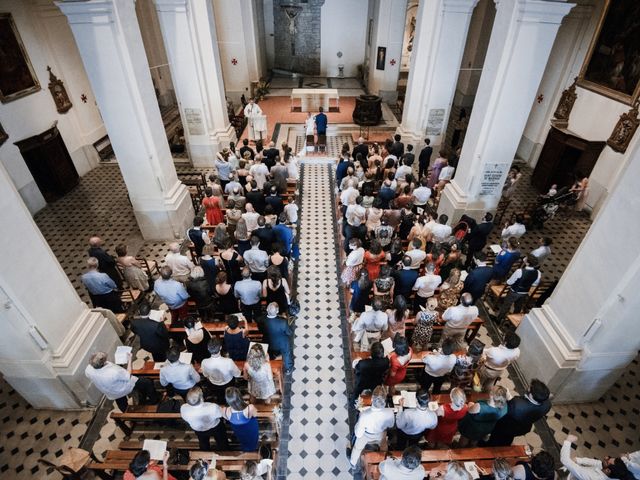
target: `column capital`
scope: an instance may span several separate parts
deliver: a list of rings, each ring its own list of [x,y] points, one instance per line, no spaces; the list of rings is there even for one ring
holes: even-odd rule
[[[517,21],[524,23],[556,24],[560,24],[564,18],[576,4],[572,3],[568,3],[564,0],[557,1],[543,0],[518,0],[517,13]]]
[[[594,11],[594,5],[576,5],[570,12],[567,16],[568,19],[578,20],[589,19],[592,15]]]
[[[442,9],[442,13],[456,13],[471,14],[475,8],[479,0],[443,0]]]
[[[113,0],[90,0],[81,2],[60,0],[54,2],[67,17],[69,24],[87,24],[85,23],[102,24],[113,23],[115,7]]]

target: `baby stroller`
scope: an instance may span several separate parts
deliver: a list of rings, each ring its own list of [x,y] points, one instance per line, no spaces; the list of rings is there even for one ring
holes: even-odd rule
[[[537,205],[534,208],[530,215],[531,221],[528,227],[531,229],[544,229],[544,223],[554,217],[562,205],[575,205],[577,199],[575,192],[571,192],[568,187],[563,187],[552,197],[544,195],[539,196]]]

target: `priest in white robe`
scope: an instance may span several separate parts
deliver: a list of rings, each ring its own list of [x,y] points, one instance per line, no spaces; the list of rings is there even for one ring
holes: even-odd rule
[[[249,140],[254,141],[259,140],[267,135],[263,130],[265,128],[260,126],[266,122],[261,121],[263,117],[263,113],[259,105],[255,103],[252,97],[244,109],[244,115],[248,121],[247,127],[248,129],[248,136]]]

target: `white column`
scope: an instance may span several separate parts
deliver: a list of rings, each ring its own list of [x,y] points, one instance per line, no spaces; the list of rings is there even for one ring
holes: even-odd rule
[[[444,190],[439,207],[439,213],[445,213],[452,219],[458,219],[463,212],[480,219],[484,211],[495,209],[501,196],[501,188],[514,157],[561,21],[575,4],[541,0],[498,0],[496,4],[497,10],[487,54],[455,178]],[[485,180],[485,175],[494,176],[493,180]],[[494,172],[503,172],[497,178]]]
[[[424,138],[430,138],[432,147],[437,152],[445,133],[455,92],[460,67],[472,14],[478,0],[439,0],[430,2],[424,1],[420,2],[416,18],[416,32],[408,82],[406,98],[401,125],[398,129],[405,143],[410,143],[417,147],[421,145]],[[431,112],[436,117],[441,119],[441,129],[439,134],[425,135],[428,119]]]
[[[187,227],[192,221],[194,213],[188,189],[178,180],[155,95],[134,6],[134,0],[91,0],[83,2],[56,2],[67,17],[74,36],[128,190],[130,199],[142,234],[146,239],[159,239],[182,238]]]
[[[550,122],[563,92],[573,81],[578,75],[584,61],[593,31],[589,28],[594,19],[594,7],[590,5],[576,5],[565,18],[559,30],[537,93],[543,96],[542,102],[534,101],[517,151],[518,157],[523,159],[534,168],[550,128]]]
[[[392,102],[397,99],[397,87],[401,63],[403,38],[407,6],[407,0],[377,0],[373,12],[374,19],[369,64],[368,82],[367,86],[370,93],[381,96],[383,101]],[[378,47],[386,47],[386,58],[383,71],[376,68],[378,51]]]
[[[527,379],[538,378],[546,382],[554,394],[554,402],[577,402],[596,401],[613,384],[637,355],[640,343],[637,314],[640,309],[640,297],[637,292],[640,281],[640,243],[634,240],[640,236],[640,223],[634,220],[640,217],[637,179],[640,174],[640,142],[636,138],[627,164],[613,189],[566,270],[553,294],[543,307],[534,309],[526,315],[518,331],[523,340],[522,355],[517,363]]]
[[[213,8],[212,3],[199,0],[154,0],[170,65],[171,73],[187,141],[190,157],[195,166],[212,166],[215,154],[230,142],[236,140],[235,132],[228,119],[222,73],[218,49]]]
[[[2,229],[0,240],[0,313],[2,332],[0,336],[0,371],[5,379],[25,399],[35,408],[76,409],[98,401],[101,396],[83,374],[90,355],[96,351],[113,352],[120,342],[111,324],[100,314],[93,312],[82,302],[31,216],[3,166],[0,164],[0,222]],[[39,344],[32,335],[38,336]]]

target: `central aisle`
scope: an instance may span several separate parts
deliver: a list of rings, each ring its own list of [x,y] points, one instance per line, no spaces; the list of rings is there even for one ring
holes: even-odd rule
[[[339,296],[336,268],[335,243],[333,223],[331,172],[329,164],[304,163],[302,170],[302,201],[300,239],[301,256],[298,274],[298,299],[302,309],[296,323],[294,348],[295,362],[291,390],[290,435],[287,479],[311,478],[324,479],[352,479],[345,453],[349,431],[348,418],[348,403],[346,391]]]

